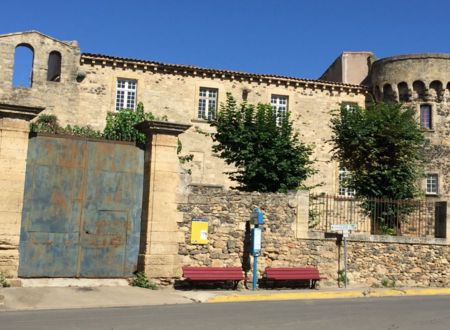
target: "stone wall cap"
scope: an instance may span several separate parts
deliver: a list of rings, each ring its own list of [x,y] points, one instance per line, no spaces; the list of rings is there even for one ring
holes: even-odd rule
[[[182,124],[173,122],[163,121],[145,121],[135,125],[136,129],[147,135],[156,134],[178,135],[184,132],[193,125],[187,124]]]
[[[0,34],[0,38],[5,38],[18,35],[35,34],[39,35],[42,37],[47,38],[66,46],[73,48],[77,48],[77,42],[75,41],[62,41],[45,34],[39,31],[35,30],[29,30],[31,31],[16,32],[4,34]]]
[[[415,54],[410,54],[398,55],[379,59],[375,61],[372,65],[378,65],[382,63],[395,62],[395,61],[412,60],[433,59],[439,59],[450,60],[450,54],[446,53],[419,53]]]
[[[29,106],[25,106],[13,104],[0,103],[0,118],[6,117],[11,118],[23,119],[27,120],[31,120],[34,118],[45,109],[45,107],[37,106],[33,107]]]

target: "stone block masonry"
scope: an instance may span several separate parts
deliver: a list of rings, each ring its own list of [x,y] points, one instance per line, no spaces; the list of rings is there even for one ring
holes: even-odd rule
[[[337,244],[336,239],[310,238],[304,230],[305,219],[301,217],[304,194],[273,194],[247,193],[236,191],[225,191],[218,187],[192,186],[186,202],[179,204],[178,210],[183,213],[183,220],[179,224],[179,230],[184,233],[184,241],[179,243],[179,253],[182,265],[213,266],[240,266],[251,275],[251,256],[247,253],[250,242],[250,230],[249,217],[252,209],[257,205],[264,213],[265,220],[262,247],[262,255],[259,260],[259,278],[267,266],[281,267],[310,266],[318,267],[321,273],[326,279],[320,285],[324,287],[337,287],[338,271],[343,263],[343,247]],[[350,280],[350,286],[380,286],[387,281],[398,286],[430,286],[439,287],[448,286],[450,282],[450,246],[443,243],[430,244],[409,242],[401,238],[368,236],[367,238],[350,239],[348,243],[348,276]],[[190,243],[191,220],[195,217],[207,217],[209,224],[209,241],[207,245],[195,245]]]
[[[40,108],[21,107],[14,105],[0,104],[0,272],[9,277],[17,277],[19,250],[18,252],[23,199],[26,163],[28,144],[29,121],[44,109]]]

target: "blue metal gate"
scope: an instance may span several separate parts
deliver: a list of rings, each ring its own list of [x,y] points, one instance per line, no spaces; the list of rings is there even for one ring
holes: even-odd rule
[[[63,138],[51,136],[38,136],[30,139],[29,144],[20,243],[19,277],[125,277],[130,275],[136,270],[139,246],[143,183],[144,151],[130,144],[103,142],[72,138]]]

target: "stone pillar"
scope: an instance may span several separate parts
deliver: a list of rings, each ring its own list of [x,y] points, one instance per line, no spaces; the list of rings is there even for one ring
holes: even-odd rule
[[[28,144],[29,121],[44,109],[27,107],[4,104],[0,104],[0,272],[11,278],[17,277],[18,264],[19,260],[19,242],[25,179],[26,163]]]
[[[153,121],[146,121],[136,125],[136,128],[147,135],[148,139],[145,155],[144,194],[143,216],[141,234],[141,244],[139,256],[139,268],[144,271],[151,278],[160,278],[171,279],[181,276],[180,258],[178,254],[178,246],[180,242],[184,242],[184,233],[178,230],[178,224],[182,219],[182,215],[178,210],[180,179],[180,166],[177,154],[178,136],[191,126],[167,122]]]
[[[296,195],[297,203],[297,209],[296,238],[308,238],[308,233],[309,227],[308,229],[309,219],[309,191],[305,191],[299,190]]]

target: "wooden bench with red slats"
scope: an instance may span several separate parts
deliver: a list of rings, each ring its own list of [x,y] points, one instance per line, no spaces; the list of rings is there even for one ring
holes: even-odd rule
[[[274,283],[277,281],[309,281],[309,285],[311,289],[315,287],[316,283],[324,278],[320,276],[318,269],[313,267],[279,267],[281,268],[273,267],[266,267],[264,276],[266,281],[273,281]]]
[[[234,283],[233,288],[236,289],[239,282],[244,279],[243,271],[241,267],[205,267],[187,266],[183,266],[182,269],[184,278],[189,281],[206,282],[230,282]]]

